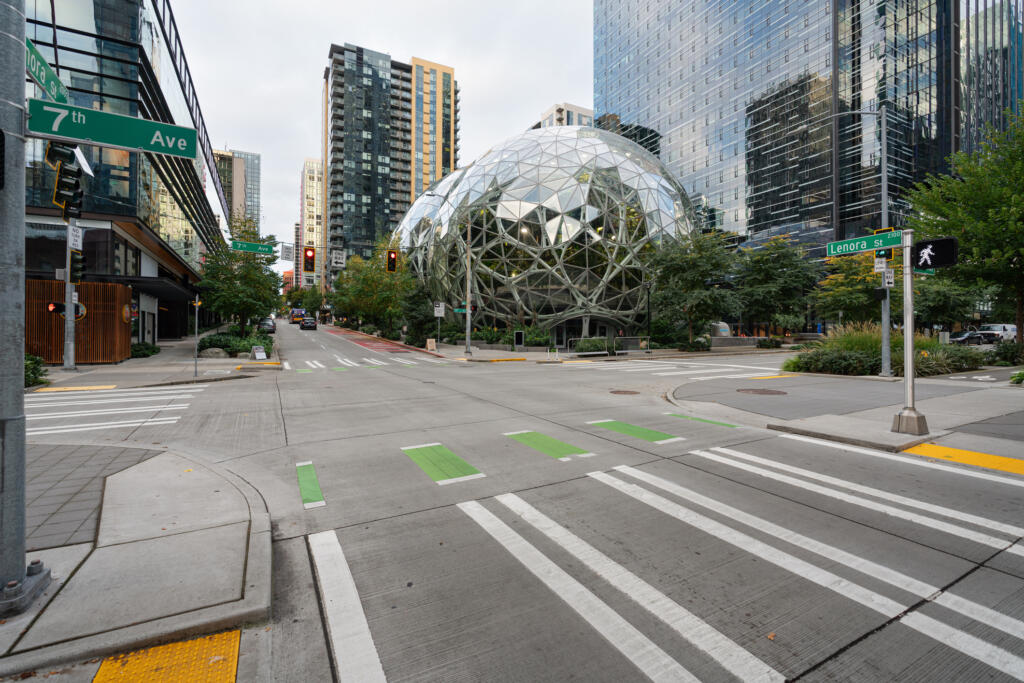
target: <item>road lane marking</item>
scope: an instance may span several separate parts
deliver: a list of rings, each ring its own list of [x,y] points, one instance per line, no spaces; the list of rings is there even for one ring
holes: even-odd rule
[[[945,460],[967,465],[1024,475],[1024,460],[991,454],[949,447],[931,443],[925,443],[903,450],[904,453]]]
[[[833,489],[734,460],[705,451],[693,450],[692,454],[729,466],[829,497],[885,515],[915,523],[987,546],[1015,554],[1024,554],[1024,550],[1014,547],[1015,540],[1003,539],[962,527],[905,510]]]
[[[416,365],[417,363],[413,361],[408,360],[399,358],[393,358],[392,360],[398,363],[401,363],[407,365]]]
[[[36,389],[33,393],[62,392],[87,391],[106,390],[115,389],[117,385],[98,385],[96,386],[85,386],[63,387],[47,387]]]
[[[76,405],[98,405],[118,403],[124,403],[158,401],[164,401],[196,398],[191,394],[174,393],[172,394],[149,395],[129,398],[121,398],[101,399],[81,401],[35,402],[31,403],[25,402],[26,408],[56,407]]]
[[[763,465],[835,486],[847,489],[885,500],[988,528],[1016,537],[1024,537],[1024,527],[1020,527],[930,503],[830,476],[741,452],[733,449],[716,447],[712,449],[747,461]]]
[[[284,361],[283,364],[284,369],[286,370],[290,370],[291,368],[290,364],[288,361]]]
[[[326,505],[314,466],[311,460],[296,463],[297,480],[304,508],[309,509]]]
[[[603,579],[674,630],[685,640],[697,647],[742,681],[784,681],[785,677],[697,616],[690,612],[648,583],[551,519],[514,494],[504,494],[496,497],[497,500],[569,553]]]
[[[622,434],[640,439],[660,445],[663,444],[673,443],[684,440],[684,438],[638,426],[616,420],[600,420],[587,423]]]
[[[732,428],[737,428],[737,425],[691,416],[669,412],[663,414],[678,418],[710,424]]]
[[[296,370],[297,373],[312,373],[313,371],[312,369],[306,368],[301,368]]]
[[[344,367],[332,367],[331,369],[335,371],[346,371],[350,368]]]
[[[134,413],[141,412],[149,413],[184,409],[191,405],[187,403],[185,404],[177,404],[169,406],[161,406],[126,408],[122,407],[110,409],[67,412],[59,412],[37,413],[26,414],[26,420],[36,420],[61,418],[85,417],[94,415]]]
[[[663,372],[656,372],[651,374],[658,376],[675,376],[682,375],[701,374],[713,372],[721,372],[720,368],[709,368],[707,369],[685,370],[681,371]]]
[[[150,426],[176,423],[180,419],[180,415],[166,418],[156,418],[144,420],[135,420],[100,423],[90,423],[48,428],[25,429],[26,435],[39,435],[108,429],[128,427]]]
[[[334,530],[307,535],[307,541],[311,554],[332,653],[332,662],[338,681],[382,682],[386,680],[351,570]]]
[[[459,508],[474,521],[551,591],[562,600],[652,681],[685,681],[696,683],[695,677],[583,585],[567,573],[478,502],[470,501],[458,504]]]
[[[232,683],[236,682],[240,637],[240,629],[143,649],[105,658],[93,678],[93,683],[107,683],[127,681],[152,681],[157,680],[169,683],[181,681],[202,681],[206,683]]]
[[[379,366],[386,365],[387,363],[386,362],[375,359],[364,357],[363,360],[364,360],[371,364]]]
[[[803,535],[703,495],[691,489],[632,467],[621,465],[613,469],[656,487],[779,539],[833,561],[839,562],[860,572],[925,599],[930,600],[1016,637],[1024,640],[1024,623],[981,604],[946,592],[939,587],[919,580],[888,567]]]
[[[933,639],[1014,677],[1019,677],[1024,668],[1024,659],[1005,650],[917,612],[903,614],[909,607],[857,584],[693,511],[648,490],[600,472],[591,472],[589,476],[725,542],[873,610],[890,619],[898,617],[897,621]]]
[[[72,400],[80,399],[84,397],[93,398],[100,398],[109,396],[120,397],[128,397],[135,395],[174,392],[199,392],[206,389],[206,385],[200,384],[193,385],[171,385],[112,390],[90,391],[84,391],[72,394],[61,394],[45,396],[35,396],[34,393],[26,396],[25,402]]]
[[[402,447],[401,450],[426,474],[439,485],[445,485],[486,476],[459,457],[441,443],[433,443],[416,446]]]
[[[317,366],[314,361],[308,360],[304,362],[311,368],[317,368]]]
[[[954,467],[916,458],[910,458],[885,452],[799,435],[782,433],[777,436],[781,438],[803,441],[808,443],[861,454],[902,463],[969,477],[1024,488],[1024,479],[1017,479]]]
[[[561,441],[536,431],[523,431],[503,434],[531,448],[551,457],[562,460],[567,460],[569,456],[585,457],[594,455],[586,450]]]
[[[319,361],[316,360],[312,361],[315,367],[319,369],[326,369],[326,366],[322,363]]]

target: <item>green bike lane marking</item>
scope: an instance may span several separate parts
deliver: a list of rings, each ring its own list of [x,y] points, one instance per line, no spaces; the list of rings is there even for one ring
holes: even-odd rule
[[[737,425],[691,416],[673,413],[669,412],[664,414],[669,416],[710,424],[732,428],[737,428]]]
[[[616,420],[607,419],[590,421],[585,423],[629,436],[637,438],[660,445],[677,442],[685,440],[684,437],[678,437],[662,432],[634,425]]]
[[[311,369],[297,369],[296,372],[299,373],[311,373],[314,371]]]
[[[432,479],[440,486],[471,479],[481,478],[486,476],[460,458],[441,443],[430,443],[410,446],[401,447],[402,451]]]
[[[346,371],[350,368],[340,367],[332,367],[334,368],[330,368],[334,371]]]
[[[509,437],[544,454],[562,461],[567,461],[572,459],[568,456],[591,457],[596,454],[553,438],[542,433],[530,430],[521,431],[504,433],[504,435]]]
[[[305,510],[326,505],[312,461],[296,462],[296,469],[299,488]]]

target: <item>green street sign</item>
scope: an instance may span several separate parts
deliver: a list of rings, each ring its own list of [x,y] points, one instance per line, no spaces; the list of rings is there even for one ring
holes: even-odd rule
[[[142,151],[195,159],[197,154],[197,137],[194,129],[149,120],[32,98],[28,100],[28,131],[30,136],[79,143],[84,143],[133,151]]]
[[[463,308],[454,308],[454,312],[457,313],[465,313],[467,309]]]
[[[254,243],[236,240],[231,240],[231,249],[236,251],[256,253],[267,255],[272,255],[274,252],[274,245],[268,244]]]
[[[866,251],[873,251],[877,249],[887,249],[901,246],[902,236],[902,230],[894,230],[868,236],[827,243],[827,256],[831,257],[851,254]]]
[[[60,103],[68,103],[68,91],[48,63],[29,38],[26,37],[26,70],[43,91],[53,100]]]
[[[914,268],[913,271],[916,274],[923,274],[934,275],[936,271],[934,268],[928,268],[922,269]]]

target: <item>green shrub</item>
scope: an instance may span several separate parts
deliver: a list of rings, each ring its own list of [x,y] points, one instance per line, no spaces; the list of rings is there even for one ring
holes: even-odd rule
[[[156,345],[146,342],[139,343],[135,343],[131,345],[131,358],[143,358],[152,356],[160,352],[160,347]]]
[[[601,352],[607,352],[607,340],[604,338],[597,337],[599,338],[587,338],[578,340],[573,350],[578,353]]]
[[[987,361],[993,364],[1011,365],[1024,364],[1024,344],[1020,344],[1012,341],[999,341],[988,354]]]
[[[823,347],[833,348],[850,351],[873,352],[881,354],[881,326],[874,323],[851,323],[830,330],[819,342]],[[915,335],[914,346],[918,351],[925,350],[931,352],[939,349],[942,345],[937,337],[925,337],[921,335]],[[903,344],[903,337],[902,332],[893,331],[890,335],[890,347],[893,353],[902,352]]]
[[[678,347],[680,351],[698,352],[707,351],[710,349],[710,339],[706,337],[695,337],[692,342],[686,340],[679,342]]]
[[[24,356],[24,387],[29,387],[49,382],[44,378],[48,371],[44,364],[43,359],[40,357],[26,353]]]
[[[1020,384],[1024,383],[1024,371],[1020,371],[1013,374],[1010,378],[1010,382],[1013,384]]]
[[[881,367],[880,353],[873,353],[866,351],[849,350],[825,347],[821,347],[800,354],[785,361],[782,368],[786,372],[807,372],[846,375],[858,375],[879,374]]]
[[[359,327],[359,331],[365,334],[373,335],[379,332],[378,328],[371,324],[367,324]]]
[[[272,353],[274,341],[271,336],[261,333],[255,333],[245,337],[239,337],[234,335],[221,333],[202,337],[199,342],[199,350],[201,351],[207,348],[221,348],[230,354],[243,353],[249,353],[253,345],[263,346],[268,356]]]
[[[768,337],[764,338],[758,338],[756,344],[757,348],[771,349],[776,348],[781,348],[782,344],[782,339],[778,337]]]

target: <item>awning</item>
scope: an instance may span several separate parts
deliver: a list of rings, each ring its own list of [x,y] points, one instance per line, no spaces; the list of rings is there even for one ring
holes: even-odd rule
[[[132,286],[133,290],[153,296],[164,302],[170,302],[189,301],[193,299],[197,290],[185,286],[170,278],[155,276],[130,276],[87,274],[86,281],[93,282],[108,282]]]

